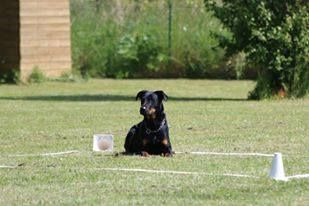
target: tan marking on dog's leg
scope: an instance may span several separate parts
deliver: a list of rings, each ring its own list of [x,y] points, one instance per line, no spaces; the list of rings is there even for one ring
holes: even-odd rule
[[[167,144],[168,146],[168,142],[167,138],[164,138],[162,142],[162,144],[166,146]]]

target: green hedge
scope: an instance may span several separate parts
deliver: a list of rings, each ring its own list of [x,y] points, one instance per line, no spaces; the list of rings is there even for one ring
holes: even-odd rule
[[[171,59],[168,55],[168,5],[166,0],[149,1],[124,0],[120,1],[114,0],[104,1],[96,0],[71,0],[73,58],[74,66],[83,76],[100,77],[127,78],[162,77],[217,78],[236,78],[238,74],[235,69],[244,70],[238,65],[245,65],[237,61],[237,56],[233,59],[225,59],[225,49],[218,47],[218,41],[213,34],[218,32],[229,38],[230,34],[211,14],[206,11],[202,0],[180,1],[173,1],[172,16],[172,38]]]

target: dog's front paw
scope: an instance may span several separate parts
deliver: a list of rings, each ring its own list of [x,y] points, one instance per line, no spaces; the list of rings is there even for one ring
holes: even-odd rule
[[[142,151],[141,154],[141,156],[145,157],[149,157],[150,155],[148,152],[144,151]]]
[[[171,153],[162,153],[162,156],[165,157],[172,157],[174,155]]]

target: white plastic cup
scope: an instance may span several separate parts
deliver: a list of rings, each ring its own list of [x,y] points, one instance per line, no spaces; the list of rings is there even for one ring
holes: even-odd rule
[[[113,140],[113,135],[109,134],[94,134],[93,137],[93,151],[98,151],[98,152],[102,151],[107,152],[112,152],[113,150],[114,143]]]

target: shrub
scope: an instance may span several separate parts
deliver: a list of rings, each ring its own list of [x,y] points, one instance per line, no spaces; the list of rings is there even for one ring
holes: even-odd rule
[[[306,1],[298,0],[293,1],[287,0],[275,0],[271,1],[265,0],[255,1],[257,0],[239,1],[223,0],[220,4],[212,0],[205,0],[207,7],[213,11],[215,16],[219,18],[230,30],[234,35],[232,39],[228,39],[220,34],[217,35],[220,40],[221,46],[228,48],[228,54],[234,54],[243,51],[247,54],[247,58],[252,64],[260,68],[258,75],[259,75],[256,88],[250,94],[249,98],[267,98],[274,95],[285,96],[295,96],[297,97],[305,95],[309,90],[308,84],[309,80],[308,72],[309,52],[309,5]]]
[[[143,77],[146,72],[154,72],[159,70],[160,63],[166,59],[164,54],[162,53],[162,49],[158,44],[156,39],[153,35],[149,34],[141,34],[137,34],[133,35],[126,35],[120,39],[113,61],[113,65],[111,65],[110,69],[107,69],[107,77],[126,78],[130,78]]]
[[[226,68],[221,68],[225,66],[224,49],[218,47],[218,40],[211,34],[215,31],[221,32],[225,36],[229,36],[229,33],[221,26],[220,22],[205,11],[202,0],[186,1],[173,1],[172,24],[172,58],[168,60],[168,6],[166,0],[151,1],[149,0],[142,1],[128,0],[117,1],[113,0],[107,1],[100,1],[99,5],[92,1],[76,0],[71,0],[72,20],[72,26],[73,56],[74,68],[81,72],[82,76],[99,77],[134,78],[149,77],[188,77],[192,78],[211,77],[215,77],[220,78],[220,75],[225,75]],[[209,21],[204,21],[206,17]]]
[[[44,74],[38,67],[34,67],[31,73],[28,78],[28,82],[31,83],[41,83],[47,80],[46,79],[46,78]]]
[[[0,75],[0,83],[9,83],[16,84],[20,83],[20,71],[17,69],[10,69],[10,70]]]

